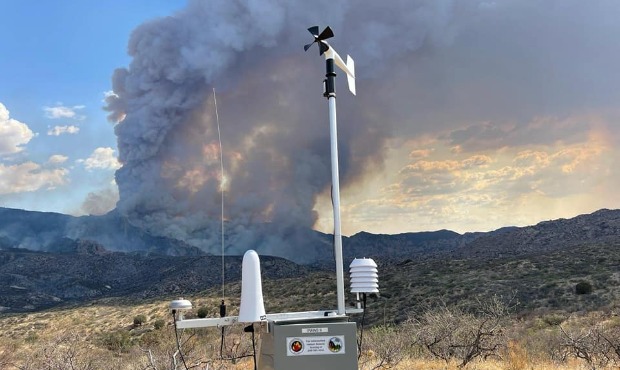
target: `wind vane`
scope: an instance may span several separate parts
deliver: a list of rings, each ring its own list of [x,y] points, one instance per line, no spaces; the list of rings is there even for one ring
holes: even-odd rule
[[[347,81],[350,92],[354,95],[356,95],[355,81],[354,62],[352,58],[347,54],[347,62],[345,63],[340,56],[325,40],[333,37],[334,33],[328,25],[319,35],[319,26],[314,26],[307,29],[315,38],[313,42],[305,45],[303,50],[307,51],[315,43],[319,43],[319,55],[325,55],[327,66],[327,84],[331,83],[331,91],[326,87],[325,95],[329,98],[329,93],[335,94],[334,79],[336,75],[333,69],[333,64],[330,70],[330,59],[334,63],[347,74]]]

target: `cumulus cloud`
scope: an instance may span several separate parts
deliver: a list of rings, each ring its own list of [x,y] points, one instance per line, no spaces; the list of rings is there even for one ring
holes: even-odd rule
[[[476,155],[460,161],[452,160],[435,161],[419,160],[407,166],[400,171],[401,174],[406,174],[420,172],[446,172],[469,169],[477,167],[485,167],[493,161],[488,155]]]
[[[59,136],[63,134],[77,134],[80,130],[80,128],[76,126],[72,125],[68,125],[64,126],[55,126],[52,128],[48,129],[47,135],[51,136]]]
[[[584,207],[603,207],[609,200],[606,184],[614,171],[614,167],[620,157],[606,137],[590,134],[585,141],[567,145],[561,142],[545,146],[537,145],[508,147],[490,154],[450,153],[447,141],[444,148],[439,142],[435,143],[435,153],[422,159],[416,156],[408,159],[412,162],[402,168],[395,181],[384,187],[372,197],[355,203],[344,209],[343,217],[360,228],[398,232],[408,228],[423,229],[451,228],[458,231],[473,230],[488,230],[507,225],[528,225],[544,219],[560,217],[573,206]],[[453,157],[449,159],[437,158],[446,155]],[[389,225],[384,224],[386,219],[391,220]],[[412,226],[407,220],[415,220]],[[603,194],[592,194],[600,190]]]
[[[64,163],[68,160],[68,157],[63,155],[57,154],[49,157],[48,162],[50,164],[54,165],[58,165]]]
[[[8,155],[18,153],[22,151],[24,147],[35,135],[26,124],[11,118],[10,117],[8,109],[0,102],[0,155]]]
[[[0,195],[27,192],[32,192],[43,189],[48,190],[53,189],[67,182],[68,170],[63,168],[51,169],[44,169],[41,165],[31,162],[27,162],[17,165],[5,165],[0,162]]]
[[[438,194],[456,196],[481,192],[485,192],[499,198],[515,198],[530,192],[539,192],[553,196],[565,196],[569,194],[583,191],[583,187],[574,185],[596,174],[597,168],[595,164],[600,162],[606,149],[589,143],[565,147],[559,147],[536,151],[528,150],[515,153],[496,154],[497,158],[494,159],[486,155],[477,155],[461,160],[428,161],[424,160],[416,161],[400,170],[401,180],[397,187],[390,188],[397,189],[404,194],[426,196]]]
[[[55,106],[45,106],[43,109],[47,118],[54,119],[68,118],[81,120],[86,117],[77,113],[86,107],[83,105],[76,105],[71,107],[62,105],[63,104],[59,104]]]
[[[86,159],[77,161],[84,165],[87,170],[102,169],[110,169],[114,170],[120,168],[121,166],[116,156],[113,148],[107,147],[101,147],[95,149],[91,155]]]

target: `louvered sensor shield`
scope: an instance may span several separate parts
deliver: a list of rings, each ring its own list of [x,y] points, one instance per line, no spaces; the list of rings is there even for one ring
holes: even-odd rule
[[[378,284],[378,275],[377,264],[371,258],[355,258],[350,265],[351,291],[353,293],[379,293]]]

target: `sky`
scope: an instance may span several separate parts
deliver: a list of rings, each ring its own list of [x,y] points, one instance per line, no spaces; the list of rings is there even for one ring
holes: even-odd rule
[[[258,213],[284,219],[292,209],[303,215],[289,217],[313,224],[316,229],[331,233],[332,223],[328,173],[314,176],[330,157],[318,129],[307,128],[307,119],[327,120],[327,105],[321,97],[321,61],[311,50],[305,55],[300,46],[312,40],[305,28],[314,24],[331,25],[336,35],[332,43],[342,55],[349,53],[356,59],[357,97],[348,96],[343,77],[338,80],[338,115],[342,156],[342,225],[345,236],[361,231],[388,233],[449,229],[459,232],[492,230],[505,226],[526,226],[548,219],[567,218],[605,208],[619,208],[620,122],[620,42],[620,2],[609,1],[396,1],[384,3],[342,1],[338,6],[319,0],[311,11],[300,2],[266,1],[66,1],[0,0],[0,206],[80,215],[103,214],[118,205],[129,216],[170,223],[186,211],[195,213],[190,196],[216,199],[208,204],[219,213],[215,194],[203,191],[210,183],[208,174],[197,168],[196,153],[213,159],[204,168],[217,168],[219,154],[214,141],[211,88],[217,88],[227,174],[230,217]],[[167,136],[167,120],[153,124],[154,117],[163,117],[168,103],[184,106],[174,139]],[[296,178],[274,187],[272,177],[264,178],[260,161],[287,169],[277,173]],[[198,87],[195,100],[168,98],[180,95],[178,85],[189,91]],[[211,134],[205,146],[193,143],[198,127]],[[153,204],[169,202],[184,206],[154,208]],[[279,131],[270,140],[262,136],[273,128]],[[273,206],[279,193],[287,206]],[[270,187],[272,191],[254,192],[251,187]],[[168,172],[179,178],[174,184],[166,180]],[[273,150],[255,151],[257,142]],[[309,193],[309,203],[296,198]],[[272,200],[257,206],[256,198]],[[250,172],[252,181],[241,179]],[[158,195],[146,200],[145,193]]]
[[[184,5],[183,1],[160,0],[116,1],[105,2],[60,0],[56,1],[2,0],[0,16],[2,27],[0,61],[0,205],[6,207],[80,215],[108,211],[118,193],[114,184],[114,171],[119,166],[113,124],[106,119],[107,113],[103,110],[105,93],[111,90],[111,75],[115,68],[128,64],[127,43],[131,31],[146,20],[167,15]],[[107,199],[107,203],[99,205],[90,199]]]

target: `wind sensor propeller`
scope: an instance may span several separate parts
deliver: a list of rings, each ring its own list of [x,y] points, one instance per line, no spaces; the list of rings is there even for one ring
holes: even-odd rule
[[[333,32],[329,26],[327,27],[319,34],[319,26],[314,26],[307,29],[314,36],[315,40],[311,43],[304,46],[304,50],[307,51],[314,43],[318,43],[319,47],[320,55],[322,55],[329,49],[329,45],[323,41],[334,36]]]
[[[325,40],[333,37],[334,35],[332,29],[328,26],[319,34],[319,26],[314,26],[307,29],[314,37],[314,42],[304,45],[304,50],[308,51],[311,46],[316,42],[319,46],[320,55],[325,55],[326,60],[329,68],[329,60],[333,60],[336,65],[347,74],[347,81],[350,92],[354,95],[356,95],[354,61],[348,54],[346,64],[335,50]],[[329,98],[330,94],[335,96],[335,87],[329,85],[334,81],[328,77],[328,80],[326,84],[326,97]]]

